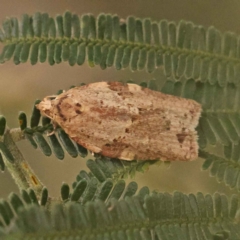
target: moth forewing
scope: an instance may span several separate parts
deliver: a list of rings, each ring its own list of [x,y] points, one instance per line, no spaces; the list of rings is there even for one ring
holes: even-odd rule
[[[99,153],[105,156],[125,160],[153,160],[157,159],[173,161],[176,160],[187,161],[196,159],[198,156],[198,151],[197,134],[195,130],[198,123],[201,111],[201,105],[192,100],[186,99],[165,94],[141,87],[135,84],[125,84],[118,82],[98,82],[78,87],[73,88],[59,95],[54,99],[44,99],[37,107],[41,113],[50,117],[54,123],[59,125],[72,139],[92,152]]]

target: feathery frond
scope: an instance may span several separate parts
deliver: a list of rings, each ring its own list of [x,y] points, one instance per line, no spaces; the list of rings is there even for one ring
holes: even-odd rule
[[[229,240],[238,239],[240,236],[239,225],[236,221],[236,213],[238,209],[238,198],[234,194],[229,201],[225,195],[221,195],[217,193],[212,196],[208,194],[204,196],[202,193],[192,194],[186,195],[180,192],[176,192],[172,195],[168,193],[153,193],[144,197],[137,195],[123,199],[119,201],[112,199],[106,204],[99,200],[89,202],[85,205],[81,205],[76,203],[68,203],[65,207],[60,204],[55,204],[50,213],[36,204],[27,205],[21,208],[16,212],[17,216],[10,219],[11,223],[8,228],[5,224],[2,224],[1,231],[3,240],[16,238],[19,239],[33,238],[34,239],[51,237],[56,238],[63,237],[67,239],[77,238],[96,239],[129,239],[167,239],[170,237],[195,240],[202,239],[213,239],[213,236],[227,235]],[[8,213],[4,212],[5,220],[9,221],[8,217],[6,217]],[[6,201],[0,205],[7,205]]]
[[[20,22],[15,18],[8,18],[3,22],[0,34],[0,40],[4,45],[0,60],[2,63],[12,58],[15,64],[23,63],[29,60],[34,66],[38,61],[42,63],[46,61],[51,65],[57,64],[66,61],[72,66],[76,64],[81,66],[87,58],[89,66],[99,65],[102,69],[113,66],[118,70],[129,67],[133,71],[145,69],[149,72],[153,72],[156,68],[163,67],[166,76],[177,80],[183,77],[197,81],[204,82],[209,82],[211,85],[217,83],[222,87],[229,83],[237,84],[240,70],[240,43],[236,34],[230,32],[222,33],[213,27],[205,28],[183,20],[178,23],[168,21],[164,19],[159,22],[153,21],[147,18],[141,19],[131,16],[124,20],[115,15],[107,14],[101,14],[96,18],[90,14],[80,16],[67,12],[63,16],[59,15],[54,18],[45,13],[36,12],[33,16],[23,15]]]
[[[239,145],[232,144],[228,146],[225,146],[224,151],[224,157],[218,156],[204,151],[200,151],[199,156],[200,157],[205,159],[201,169],[205,170],[209,169],[210,170],[209,174],[211,175],[209,176],[214,176],[218,182],[224,182],[225,184],[226,185],[232,189],[234,188],[240,191],[240,150]]]
[[[71,193],[68,184],[64,183],[61,188],[61,197],[64,202],[72,201],[74,202],[78,202],[82,204],[96,200],[100,200],[105,202],[109,202],[113,198],[118,200],[127,197],[133,196],[137,192],[138,188],[138,184],[133,181],[127,184],[124,180],[118,179],[116,180],[109,178],[103,181],[98,180],[95,176],[91,176],[91,172],[87,173],[84,171],[80,171],[80,173],[77,177],[77,182],[74,182],[72,186],[73,189]],[[149,187],[144,187],[139,190],[139,193],[142,197],[149,194]]]

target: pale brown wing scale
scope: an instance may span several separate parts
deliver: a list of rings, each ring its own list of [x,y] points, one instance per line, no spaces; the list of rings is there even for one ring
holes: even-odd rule
[[[201,111],[201,105],[194,101],[169,95],[143,88],[135,84],[125,84],[117,82],[98,82],[71,89],[59,95],[54,100],[46,99],[37,106],[40,110],[42,114],[49,116],[53,121],[63,128],[66,133],[75,141],[81,145],[94,152],[99,153],[105,156],[127,160],[148,160],[159,159],[172,161],[177,160],[187,161],[196,159],[198,156],[198,150],[197,135],[195,129],[198,123]]]

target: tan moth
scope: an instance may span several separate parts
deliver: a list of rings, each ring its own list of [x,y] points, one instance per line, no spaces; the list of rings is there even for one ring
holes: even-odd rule
[[[189,161],[198,158],[198,151],[197,134],[195,130],[201,113],[201,105],[192,100],[182,98],[165,94],[145,88],[135,84],[125,84],[118,82],[98,82],[78,87],[73,88],[59,95],[54,99],[46,98],[36,106],[42,114],[52,119],[53,123],[58,125],[68,134],[70,138],[94,153],[98,153],[105,156],[125,160],[153,160],[157,159],[175,161],[173,160]]]

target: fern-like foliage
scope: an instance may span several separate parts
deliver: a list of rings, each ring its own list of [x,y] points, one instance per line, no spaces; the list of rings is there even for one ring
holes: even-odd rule
[[[66,201],[75,199],[75,201],[79,201],[83,203],[97,199],[104,201],[108,201],[113,198],[118,200],[127,196],[133,196],[138,189],[138,184],[134,181],[132,181],[127,184],[123,179],[124,177],[126,178],[130,173],[130,176],[134,176],[136,171],[140,171],[143,172],[148,164],[145,161],[137,163],[127,164],[129,166],[124,166],[124,161],[122,161],[111,159],[109,162],[109,159],[102,158],[95,161],[91,160],[87,160],[87,165],[90,170],[89,174],[83,170],[77,175],[76,180],[72,185],[73,191],[72,195],[69,190],[71,188],[64,183],[61,190],[62,199]],[[138,191],[141,196],[142,196],[150,193],[148,187],[144,187]],[[87,181],[87,187],[85,184]],[[67,192],[64,194],[62,193]]]
[[[20,212],[21,208],[24,208],[33,204],[39,206],[49,208],[49,204],[53,204],[53,202],[59,202],[65,203],[76,202],[79,204],[84,205],[90,202],[98,201],[100,200],[106,203],[111,201],[113,199],[118,200],[134,196],[138,190],[138,196],[142,198],[150,193],[148,187],[144,187],[139,190],[136,182],[131,182],[127,184],[124,180],[118,179],[106,178],[104,179],[99,177],[96,173],[99,169],[92,168],[89,163],[90,172],[80,171],[80,172],[72,186],[72,191],[67,183],[63,183],[61,187],[61,199],[52,199],[48,197],[48,190],[44,187],[38,199],[33,189],[29,188],[28,191],[22,189],[19,197],[16,193],[10,193],[8,201],[4,200],[0,200],[0,229],[5,226],[7,229],[11,228],[12,222],[16,220],[15,215],[22,214]]]
[[[233,145],[232,143],[232,145],[225,147],[225,152],[224,150],[225,155],[224,157],[215,155],[216,154],[212,154],[202,151],[201,150],[199,156],[205,159],[202,168],[204,170],[210,169],[210,176],[214,176],[218,182],[223,182],[228,186],[231,188],[236,188],[239,192],[240,190],[240,175],[239,152],[240,152],[239,145]]]
[[[202,193],[192,194],[186,195],[177,191],[173,195],[168,193],[153,193],[145,196],[137,195],[120,200],[112,199],[106,203],[100,200],[88,202],[84,205],[77,203],[68,203],[64,206],[56,203],[50,213],[45,209],[36,204],[28,204],[18,208],[15,212],[16,216],[11,218],[11,224],[5,224],[9,221],[8,216],[13,215],[9,203],[5,201],[0,203],[0,206],[8,206],[3,209],[8,209],[3,215],[5,223],[2,223],[1,232],[2,239],[61,239],[134,239],[190,239],[194,240],[203,239],[225,239],[234,240],[240,238],[239,224],[235,223],[238,206],[238,199],[234,194],[229,201],[225,195],[221,195],[217,193],[212,196],[208,194],[204,196]]]
[[[44,188],[39,201],[32,189],[21,191],[21,197],[13,193],[9,195],[9,200],[0,200],[0,233],[1,239],[46,239],[50,238],[59,239],[62,237],[65,239],[128,239],[168,239],[172,237],[175,239],[190,239],[194,240],[201,239],[238,239],[240,236],[239,225],[236,220],[236,213],[239,208],[239,200],[236,195],[233,195],[230,200],[225,196],[217,193],[212,196],[208,194],[204,196],[201,192],[187,195],[180,192],[174,192],[174,194],[164,193],[150,192],[148,187],[144,187],[139,190],[135,182],[131,182],[127,185],[124,180],[119,179],[116,181],[110,178],[103,179],[94,177],[94,169],[90,167],[90,173],[81,171],[73,185],[72,192],[68,185],[64,183],[61,188],[61,200],[57,200],[58,203],[53,205],[54,199],[50,200],[53,206],[49,209],[48,189]]]
[[[208,81],[211,84],[218,82],[220,86],[224,86],[228,83],[237,84],[240,71],[240,43],[237,35],[229,32],[222,33],[213,27],[205,28],[201,26],[195,25],[191,22],[181,21],[178,23],[168,21],[164,19],[159,22],[152,21],[149,19],[141,19],[130,16],[125,20],[120,19],[117,15],[105,14],[101,14],[96,18],[90,14],[80,16],[67,12],[63,16],[59,15],[55,18],[49,17],[48,13],[38,13],[31,16],[24,14],[20,22],[15,18],[9,18],[4,21],[0,33],[0,39],[4,44],[4,48],[0,58],[2,63],[12,58],[15,64],[23,63],[29,60],[33,64],[48,61],[50,65],[57,64],[66,60],[72,66],[76,64],[82,65],[86,59],[91,67],[98,64],[102,69],[113,66],[117,69],[129,67],[134,71],[146,68],[148,72],[152,72],[157,68],[163,66],[166,77],[177,79],[184,77],[188,79],[192,78],[204,82]]]

